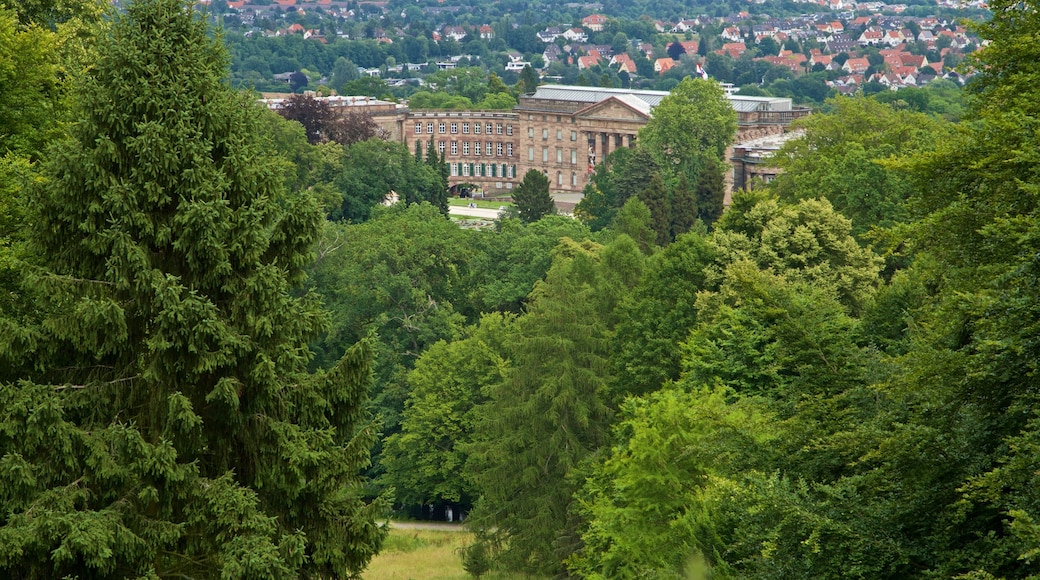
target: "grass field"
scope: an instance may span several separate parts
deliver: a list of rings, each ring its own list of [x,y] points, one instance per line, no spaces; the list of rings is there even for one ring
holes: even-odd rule
[[[374,558],[366,571],[362,576],[364,580],[468,580],[472,578],[463,570],[460,549],[473,541],[473,535],[466,532],[392,529],[381,553]],[[486,580],[538,580],[529,576],[491,573],[481,577]]]
[[[493,209],[497,209],[504,206],[509,206],[513,204],[510,202],[499,202],[479,199],[459,198],[449,198],[449,205],[467,207],[470,203],[474,203],[478,208]]]

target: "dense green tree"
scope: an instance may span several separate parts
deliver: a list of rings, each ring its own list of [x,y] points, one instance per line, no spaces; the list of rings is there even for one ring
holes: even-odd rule
[[[425,350],[438,341],[455,339],[465,323],[452,301],[465,299],[462,283],[466,276],[470,252],[468,248],[473,232],[459,228],[429,204],[397,205],[390,207],[378,207],[369,221],[359,224],[335,224],[328,226],[319,248],[320,258],[314,270],[313,285],[324,297],[332,314],[331,330],[313,346],[318,353],[315,363],[321,367],[332,364],[347,345],[370,335],[375,334],[373,347],[377,356],[374,372],[373,405],[388,432],[396,431],[407,394],[405,376]]]
[[[930,150],[947,134],[948,128],[942,123],[923,114],[897,110],[870,99],[842,97],[829,102],[830,111],[811,116],[800,123],[805,130],[804,137],[790,142],[775,156],[776,162],[784,171],[771,186],[782,199],[792,200],[819,197],[827,198],[835,208],[852,221],[855,234],[861,237],[872,228],[887,228],[910,219],[909,203],[915,190],[905,173],[882,164],[888,157]],[[806,160],[811,150],[813,162]]]
[[[565,241],[557,249],[551,270],[533,290],[526,314],[517,320],[517,338],[513,343],[510,374],[502,384],[490,390],[490,400],[481,407],[471,457],[474,482],[482,497],[469,522],[504,547],[499,559],[517,569],[548,573],[561,570],[563,558],[574,549],[576,525],[572,511],[574,483],[571,477],[583,459],[605,443],[611,414],[606,402],[608,330],[596,291],[603,283],[603,273],[598,264],[602,250],[597,244]]]
[[[530,169],[525,175],[521,182],[513,191],[512,198],[521,221],[525,223],[535,222],[544,216],[556,213],[555,204],[549,192],[549,179],[545,174],[536,169]]]
[[[358,222],[368,219],[374,207],[384,202],[391,193],[396,193],[399,199],[407,204],[428,202],[441,207],[446,204],[446,199],[442,193],[442,176],[438,168],[415,158],[403,144],[379,139],[370,139],[349,145],[345,149],[340,168],[334,178],[335,187],[342,195],[340,206],[330,214],[331,219]],[[379,167],[380,171],[372,171],[372,167]]]
[[[621,305],[612,359],[616,377],[614,390],[621,393],[642,394],[659,389],[668,381],[678,379],[680,374],[680,343],[685,340],[696,322],[696,293],[710,288],[705,269],[714,262],[714,254],[703,233],[691,232],[679,236],[673,243],[649,260],[644,277],[634,290],[630,299]]]
[[[654,156],[665,175],[667,183],[674,184],[680,175],[685,175],[690,183],[696,183],[707,159],[722,160],[726,149],[731,143],[736,133],[737,123],[736,113],[717,82],[686,77],[655,109],[653,117],[639,132],[640,147],[645,148]]]
[[[38,305],[48,319],[36,332],[33,366],[23,369],[22,381],[0,385],[6,405],[0,442],[6,464],[19,466],[4,476],[1,568],[10,577],[39,578],[79,574],[128,577],[205,576],[277,578],[354,575],[366,565],[384,533],[373,521],[385,504],[361,501],[361,478],[372,437],[363,415],[370,353],[364,343],[355,347],[328,373],[309,375],[307,341],[323,328],[324,318],[313,295],[295,293],[321,222],[320,208],[309,196],[286,196],[279,173],[265,164],[267,145],[258,139],[260,111],[251,97],[234,93],[223,84],[227,56],[198,13],[179,0],[142,0],[128,5],[99,43],[98,59],[78,90],[81,121],[46,161],[47,184],[36,192],[32,224],[47,300]]]
[[[685,176],[681,176],[672,193],[671,204],[671,235],[673,239],[693,229],[698,220],[698,199]]]
[[[544,216],[536,222],[525,223],[518,219],[499,219],[496,230],[476,232],[476,239],[470,243],[471,250],[468,261],[470,277],[464,286],[471,289],[468,294],[468,314],[472,317],[478,312],[502,311],[520,313],[527,297],[537,281],[542,279],[548,271],[552,261],[551,252],[562,238],[583,239],[589,237],[590,231],[579,222],[565,216]]]
[[[628,199],[615,217],[611,225],[611,231],[617,234],[624,234],[630,237],[637,245],[644,255],[652,255],[657,247],[656,242],[657,234],[653,228],[653,219],[650,209],[637,196]]]
[[[477,495],[468,477],[466,446],[471,444],[476,421],[476,408],[487,400],[489,389],[503,381],[508,372],[508,360],[512,315],[490,314],[481,318],[479,325],[468,329],[464,337],[450,343],[443,341],[436,343],[423,353],[407,376],[408,396],[402,417],[401,431],[387,438],[381,460],[386,470],[385,483],[396,488],[395,497],[399,502],[422,505],[437,502],[460,503],[470,508]]]
[[[654,175],[638,195],[638,199],[646,205],[650,212],[652,228],[656,234],[656,243],[660,246],[666,246],[671,240],[671,225],[672,221],[671,208],[671,201],[668,192],[660,175]]]
[[[851,222],[835,211],[826,200],[803,200],[793,205],[784,205],[764,193],[745,192],[734,194],[734,203],[718,222],[718,229],[711,239],[721,268],[740,261],[748,260],[790,281],[803,281],[816,287],[830,289],[851,312],[860,313],[870,302],[878,286],[881,259],[869,249],[861,247],[851,235]]]

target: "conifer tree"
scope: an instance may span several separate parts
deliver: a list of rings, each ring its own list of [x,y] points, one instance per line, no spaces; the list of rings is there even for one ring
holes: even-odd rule
[[[651,226],[657,235],[657,245],[666,246],[671,241],[671,202],[666,188],[659,174],[655,174],[651,179],[648,185],[639,193],[638,197],[647,207],[650,211],[651,217]]]
[[[292,292],[301,281],[322,220],[319,206],[311,197],[285,195],[276,165],[265,158],[266,145],[258,139],[262,112],[248,95],[238,95],[223,84],[229,58],[200,15],[183,0],[139,0],[130,4],[99,43],[98,59],[79,90],[81,121],[46,161],[47,184],[36,193],[32,236],[43,265],[37,281],[50,301],[38,305],[49,317],[34,336],[35,365],[22,371],[19,383],[1,385],[0,444],[6,467],[0,481],[0,576],[16,578],[124,577],[314,578],[354,576],[367,564],[384,532],[373,522],[386,503],[361,501],[359,471],[367,465],[372,436],[362,412],[370,371],[368,346],[354,346],[328,374],[308,375],[309,342],[326,324],[316,296]]]
[[[698,204],[696,196],[685,175],[681,175],[678,184],[672,192],[671,215],[671,233],[673,239],[693,229],[698,217]]]
[[[549,180],[543,173],[535,169],[531,169],[525,175],[522,181],[515,190],[512,197],[521,221],[528,223],[536,221],[545,215],[554,214],[556,210],[553,200],[549,193]]]

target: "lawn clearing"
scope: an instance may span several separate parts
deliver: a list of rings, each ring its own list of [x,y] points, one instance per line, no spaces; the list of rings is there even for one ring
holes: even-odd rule
[[[468,580],[472,578],[463,570],[460,549],[473,542],[473,535],[467,532],[392,528],[381,552],[374,558],[362,576],[363,580]],[[488,580],[539,580],[533,577],[514,574],[490,573],[481,578]]]

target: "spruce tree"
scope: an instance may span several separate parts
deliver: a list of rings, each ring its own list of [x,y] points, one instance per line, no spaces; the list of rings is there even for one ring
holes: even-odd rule
[[[368,346],[354,346],[328,374],[308,375],[309,343],[326,321],[317,297],[292,290],[301,281],[322,221],[319,205],[309,196],[288,197],[261,138],[261,111],[249,96],[235,93],[223,83],[229,59],[194,7],[182,0],[139,0],[128,5],[99,43],[98,58],[79,90],[81,121],[46,161],[47,184],[36,193],[32,236],[42,263],[37,281],[50,301],[37,305],[49,317],[33,336],[35,366],[23,370],[19,383],[1,385],[0,444],[5,464],[0,482],[0,576],[16,578],[101,577],[313,578],[354,576],[366,565],[384,533],[374,522],[386,502],[362,502],[358,472],[367,465],[372,436],[362,412],[370,371]]]
[[[685,175],[681,175],[678,184],[672,192],[671,215],[671,233],[673,239],[693,228],[698,218],[698,205],[696,196]]]
[[[512,198],[515,204],[520,219],[525,223],[531,223],[546,215],[554,214],[556,211],[554,202],[549,193],[549,180],[543,173],[535,169],[531,169],[525,175],[522,181],[514,191]]]
[[[660,175],[655,173],[646,187],[639,193],[638,198],[650,209],[651,221],[651,226],[657,235],[657,244],[664,247],[671,241],[671,202],[666,188]]]

